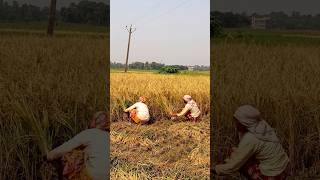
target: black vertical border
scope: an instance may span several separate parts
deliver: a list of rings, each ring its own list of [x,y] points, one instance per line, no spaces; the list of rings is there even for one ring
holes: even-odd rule
[[[106,51],[107,55],[106,64],[106,79],[105,77],[106,83],[106,113],[108,114],[109,128],[109,140],[108,144],[109,146],[108,153],[109,151],[108,157],[109,169],[107,169],[107,176],[109,180],[110,178],[110,170],[111,166],[110,161],[110,126],[111,122],[110,117],[110,44],[110,9],[111,3],[110,5],[110,0],[106,0],[107,6],[108,9],[106,10],[107,16],[107,42],[106,42],[108,45]]]
[[[215,94],[214,87],[215,79],[218,77],[214,76],[214,70],[213,65],[214,65],[213,61],[213,57],[212,54],[214,53],[212,43],[213,45],[213,41],[211,37],[211,27],[212,29],[211,20],[211,13],[213,10],[212,6],[213,4],[213,0],[210,0],[210,20],[209,18],[210,24],[210,67],[210,179],[214,179],[214,175],[212,172],[214,171],[212,171],[214,167],[214,148],[215,148],[214,144],[215,140],[214,142],[215,137],[216,121],[214,114],[215,114],[214,111],[215,110],[214,101]]]

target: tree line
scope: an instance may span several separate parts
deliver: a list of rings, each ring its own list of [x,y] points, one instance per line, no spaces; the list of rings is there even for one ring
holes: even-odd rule
[[[251,14],[241,13],[226,12],[213,11],[211,14],[211,24],[213,28],[211,32],[216,31],[219,26],[226,28],[236,28],[249,27],[251,24],[251,16],[267,16],[271,18],[271,28],[276,29],[309,29],[320,30],[320,14],[314,15],[307,15],[294,11],[289,15],[283,12],[273,12],[266,14],[259,14],[255,13]]]
[[[133,62],[128,65],[130,69],[148,70],[160,70],[163,68],[169,66],[164,64],[155,62]],[[117,62],[111,62],[110,65],[111,68],[118,69],[123,69],[125,68],[125,64]],[[197,71],[206,71],[210,70],[210,68],[209,66],[199,65],[195,65],[193,69]],[[188,70],[188,66],[180,65],[170,65],[171,68],[175,68],[179,70]]]
[[[110,10],[108,5],[102,2],[98,2],[83,0],[77,3],[72,3],[67,7],[63,7],[57,10],[56,15],[57,22],[86,24],[106,26],[109,25],[109,14]],[[39,7],[34,5],[28,4],[19,4],[18,1],[14,1],[11,3],[6,2],[8,1],[0,0],[0,22],[24,22],[45,21],[48,19],[49,9],[48,7]]]

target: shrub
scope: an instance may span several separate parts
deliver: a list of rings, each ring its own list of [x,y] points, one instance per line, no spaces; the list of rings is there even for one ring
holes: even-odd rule
[[[159,73],[167,73],[171,74],[175,73],[179,73],[179,69],[175,67],[171,66],[165,66],[161,68],[160,67]]]

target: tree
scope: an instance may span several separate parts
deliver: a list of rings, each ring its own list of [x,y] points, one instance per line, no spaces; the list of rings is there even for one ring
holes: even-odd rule
[[[179,71],[179,69],[173,66],[164,66],[163,68],[162,66],[159,70],[159,73],[167,73],[172,74],[180,72]]]
[[[109,15],[109,6],[101,2],[99,3],[93,1],[83,0],[78,3],[79,4],[72,3],[67,7],[61,8],[60,14],[61,18],[64,22],[75,23],[82,23],[94,25],[102,25],[107,26],[109,23],[109,18],[107,18],[107,15]]]
[[[211,15],[210,22],[210,36],[213,37],[218,37],[222,35],[223,34],[223,30],[221,24],[214,15]]]

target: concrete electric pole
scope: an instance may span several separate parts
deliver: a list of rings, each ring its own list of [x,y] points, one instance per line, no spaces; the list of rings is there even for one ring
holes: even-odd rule
[[[131,35],[136,29],[137,28],[132,28],[132,26],[131,24],[129,30],[127,26],[126,27],[126,28],[129,33],[128,45],[127,50],[126,59],[125,68],[125,72],[127,72],[128,68],[128,64],[129,52],[131,39]]]

